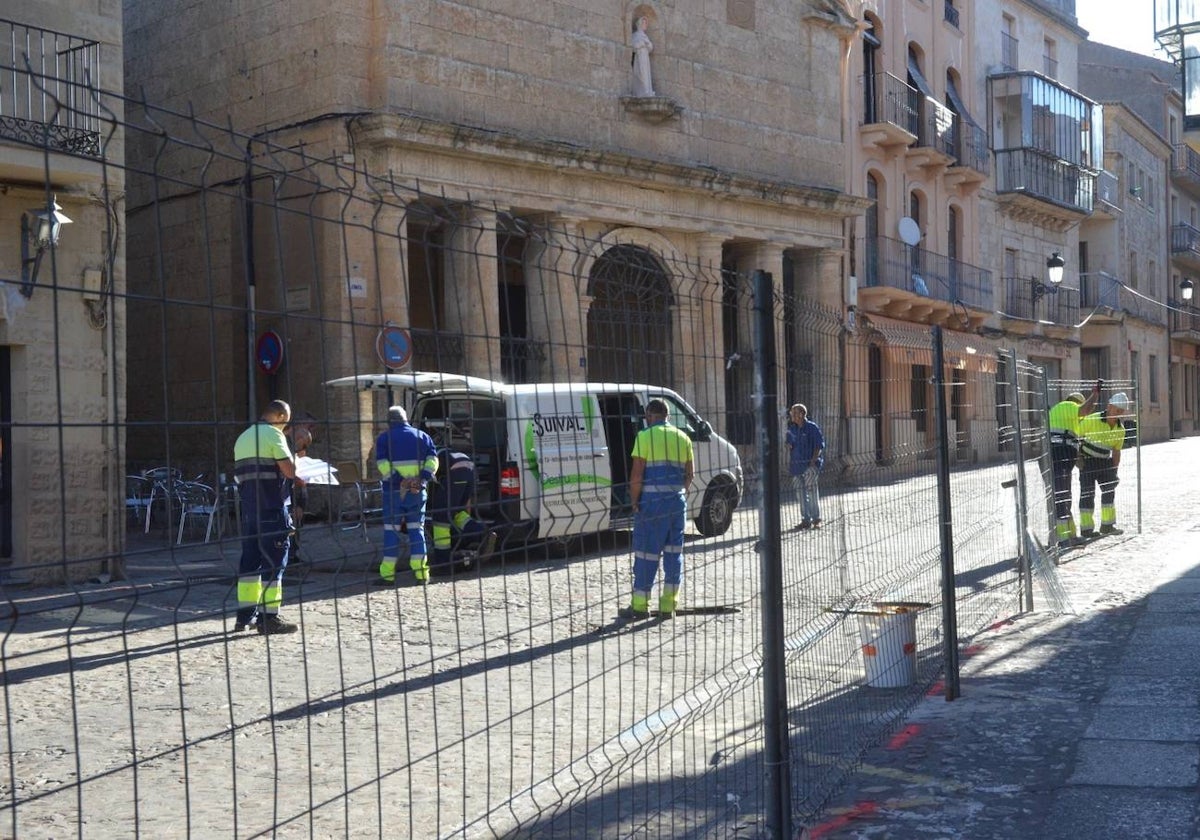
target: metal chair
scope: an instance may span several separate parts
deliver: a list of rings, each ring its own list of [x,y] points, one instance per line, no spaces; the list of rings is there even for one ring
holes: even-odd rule
[[[141,475],[127,475],[125,482],[125,508],[131,519],[138,524],[142,524],[143,518],[148,522],[154,485],[153,481]]]
[[[146,514],[144,528],[144,533],[148,534],[150,530],[153,507],[157,501],[169,505],[171,493],[170,488],[182,478],[182,474],[178,469],[165,467],[158,467],[145,470],[140,474],[142,478],[152,484],[146,505]]]
[[[339,498],[338,520],[344,519],[344,494],[347,489],[352,490],[357,502],[357,515],[354,524],[342,526],[342,530],[354,530],[362,527],[364,539],[368,539],[366,528],[368,516],[382,514],[382,484],[377,481],[368,483],[363,480],[358,462],[346,461],[336,464],[338,482],[342,489]],[[379,507],[369,507],[372,495],[379,500]]]
[[[176,482],[173,488],[173,495],[179,507],[179,521],[177,539],[177,544],[181,544],[188,519],[200,518],[207,521],[204,542],[208,542],[211,538],[215,522],[217,526],[217,536],[220,537],[222,529],[218,518],[221,507],[220,497],[212,487],[196,482]]]

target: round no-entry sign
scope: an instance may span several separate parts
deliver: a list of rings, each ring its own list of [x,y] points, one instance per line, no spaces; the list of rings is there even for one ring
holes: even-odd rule
[[[395,326],[388,326],[381,329],[377,337],[376,346],[377,355],[382,363],[390,370],[396,370],[404,368],[410,363],[413,353],[413,347],[411,337],[407,329]]]
[[[279,334],[271,330],[267,330],[260,334],[257,341],[255,357],[258,365],[263,372],[269,374],[276,374],[282,365],[284,354],[284,344]]]

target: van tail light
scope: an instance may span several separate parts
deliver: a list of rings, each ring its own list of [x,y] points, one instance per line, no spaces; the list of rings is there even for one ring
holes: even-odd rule
[[[517,466],[512,463],[503,467],[500,474],[500,483],[499,490],[501,497],[519,497],[521,492],[520,483],[520,475]]]

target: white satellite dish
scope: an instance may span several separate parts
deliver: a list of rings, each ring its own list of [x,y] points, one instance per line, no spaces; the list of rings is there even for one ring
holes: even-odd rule
[[[905,216],[900,219],[898,223],[898,233],[901,241],[910,246],[915,246],[920,242],[921,234],[919,227],[915,220],[910,217]]]

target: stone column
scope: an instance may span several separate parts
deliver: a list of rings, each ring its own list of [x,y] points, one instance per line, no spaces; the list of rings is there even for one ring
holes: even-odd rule
[[[785,247],[781,244],[772,242],[751,243],[740,250],[737,262],[739,273],[747,277],[747,294],[744,306],[739,308],[739,353],[745,358],[752,358],[754,343],[753,285],[749,275],[755,270],[762,270],[771,273],[776,296],[781,296],[783,285]],[[786,398],[786,374],[788,361],[785,354],[785,326],[781,318],[776,318],[775,343],[778,372],[776,387],[781,408]],[[776,304],[776,314],[782,316],[782,305]],[[752,384],[753,374],[745,378]]]
[[[499,275],[496,213],[490,209],[467,205],[461,209],[455,225],[447,232],[444,256],[443,314],[447,332],[461,334],[463,343],[463,370],[458,372],[491,379],[500,379]]]
[[[583,285],[587,280],[578,276],[583,244],[579,219],[555,215],[547,218],[536,234],[529,239],[524,258],[524,272],[526,283],[528,337],[544,343],[545,355],[535,369],[537,381],[586,382],[586,369],[578,361],[587,354],[586,312]]]
[[[774,288],[779,291],[783,285],[784,246],[771,242],[758,242],[740,246],[736,253],[736,262],[739,278],[737,347],[731,349],[739,355],[733,371],[735,386],[733,411],[742,412],[747,427],[742,430],[751,439],[760,420],[755,397],[755,370],[760,361],[754,355],[755,333],[754,290],[752,272],[758,269],[772,274]],[[761,497],[763,468],[760,462],[756,446],[743,444],[738,447],[747,477],[746,495],[748,503],[757,504]],[[777,318],[775,326],[775,342],[778,371],[775,384],[778,406],[782,411],[786,398],[786,359],[784,353],[784,333],[782,320]],[[769,420],[781,422],[781,416]],[[777,305],[776,310],[781,313],[783,308]]]
[[[801,249],[795,253],[795,287],[798,295],[807,303],[815,303],[840,311],[845,303],[845,292],[843,274],[844,251],[838,249]]]
[[[682,360],[677,384],[681,393],[722,434],[726,426],[724,376],[726,355],[722,325],[722,279],[721,268],[723,236],[704,234],[695,238],[693,252],[688,268],[694,275],[676,280],[677,322],[675,353]]]
[[[411,326],[409,310],[409,277],[407,227],[407,217],[404,205],[387,204],[380,208],[373,221],[376,272],[378,280],[382,321],[407,328]]]

